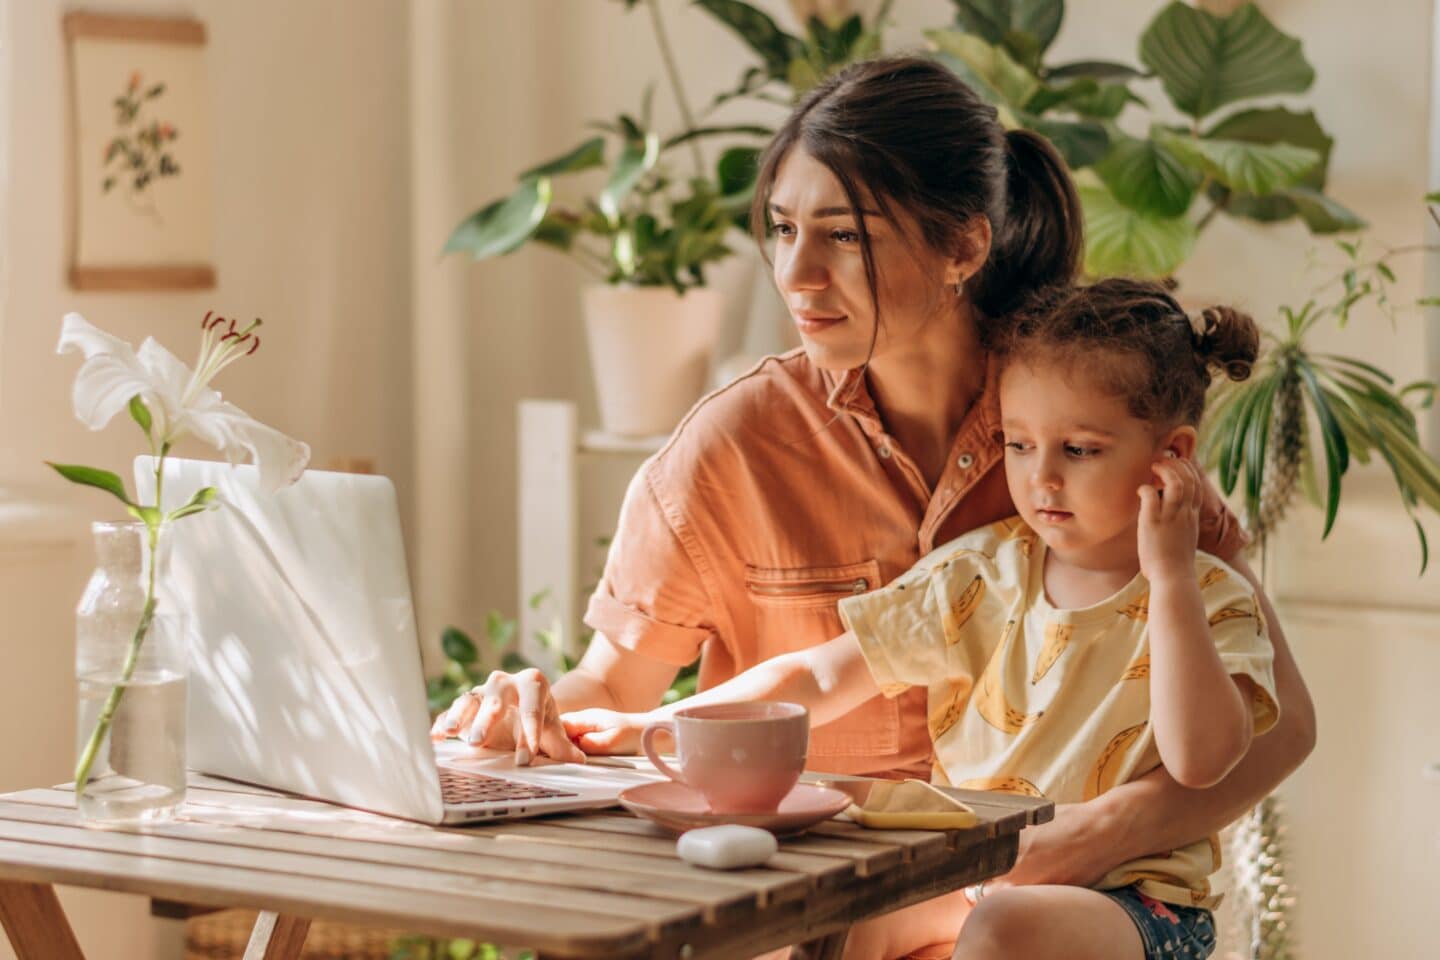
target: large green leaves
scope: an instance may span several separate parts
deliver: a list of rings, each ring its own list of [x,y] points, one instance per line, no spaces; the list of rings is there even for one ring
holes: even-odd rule
[[[510,196],[490,204],[465,219],[455,230],[445,245],[444,252],[468,252],[477,260],[513,252],[533,235],[543,220],[552,198],[552,188],[548,177],[525,179]]]
[[[1085,272],[1094,277],[1129,275],[1152,277],[1168,277],[1190,255],[1196,236],[1195,226],[1185,217],[1165,218],[1138,211],[1121,203],[1102,184],[1084,184],[1078,188],[1084,210],[1086,239]]]
[[[1202,177],[1164,145],[1156,140],[1121,137],[1115,141],[1108,155],[1094,169],[1119,202],[1137,211],[1163,218],[1179,217],[1188,211]]]
[[[993,102],[1001,102],[1015,109],[1022,109],[1040,89],[1040,82],[1034,74],[1016,61],[1005,49],[987,42],[982,37],[957,30],[937,30],[926,30],[925,35],[940,52],[963,64],[971,75],[967,77],[962,73],[962,79],[978,81],[977,91]]]
[[[1140,60],[1159,76],[1169,97],[1182,112],[1200,119],[1229,103],[1260,96],[1304,92],[1314,81],[1314,71],[1302,53],[1299,41],[1281,32],[1250,2],[1227,17],[1219,17],[1177,1],[1164,8],[1141,37]]]
[[[764,62],[768,76],[773,79],[788,80],[791,62],[806,58],[805,44],[799,39],[781,30],[767,14],[740,0],[696,0],[696,5],[704,9],[736,33]]]
[[[956,20],[965,30],[982,38],[991,45],[1002,46],[1018,61],[1033,70],[1037,68],[1040,57],[1055,40],[1064,17],[1064,0],[953,0],[957,9]]]
[[[1279,107],[1239,111],[1224,119],[1205,135],[1209,138],[1265,144],[1284,143],[1316,151],[1319,162],[1298,180],[1296,186],[1278,190],[1264,197],[1239,193],[1217,184],[1212,187],[1211,196],[1215,202],[1223,204],[1228,214],[1268,223],[1286,220],[1299,214],[1313,233],[1329,233],[1362,228],[1365,224],[1361,218],[1321,192],[1325,186],[1333,141],[1320,126],[1312,111],[1296,112]]]
[[[1321,161],[1317,151],[1285,143],[1263,144],[1234,140],[1226,140],[1157,131],[1156,136],[1170,152],[1183,159],[1188,165],[1200,168],[1224,186],[1242,193],[1264,196],[1295,185]]]

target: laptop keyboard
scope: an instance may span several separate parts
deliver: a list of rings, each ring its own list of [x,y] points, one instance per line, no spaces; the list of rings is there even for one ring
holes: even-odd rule
[[[523,782],[471,773],[464,773],[441,767],[440,776],[443,802],[448,805],[462,805],[493,801],[504,801],[545,798],[576,797],[576,793],[546,788]]]

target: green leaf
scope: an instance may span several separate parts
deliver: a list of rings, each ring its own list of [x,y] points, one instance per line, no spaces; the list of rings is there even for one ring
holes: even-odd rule
[[[45,462],[66,479],[74,483],[90,486],[103,490],[113,495],[129,507],[137,506],[128,496],[122,479],[115,473],[101,469],[78,465],[59,464],[48,461]]]
[[[1110,147],[1109,135],[1103,125],[1094,121],[1065,121],[1020,114],[1017,116],[1025,126],[1045,136],[1060,152],[1071,170],[1076,170],[1093,165],[1105,157]]]
[[[1334,140],[1321,128],[1312,111],[1296,112],[1277,107],[1240,111],[1226,118],[1204,135],[1209,138],[1267,144],[1284,143],[1317,151],[1320,161],[1293,186],[1262,197],[1237,193],[1219,184],[1212,185],[1210,196],[1213,201],[1224,206],[1227,214],[1267,223],[1285,221],[1299,214],[1313,233],[1325,234],[1362,229],[1366,224],[1361,218],[1322,192],[1328,176],[1328,165]]]
[[[1201,119],[1227,103],[1268,95],[1304,92],[1314,82],[1314,71],[1302,53],[1300,41],[1279,31],[1252,2],[1223,18],[1175,1],[1156,16],[1140,39],[1140,60],[1159,77],[1169,97],[1184,114]]]
[[[138,424],[148,437],[151,433],[152,425],[152,417],[140,394],[136,394],[130,400],[128,405],[130,414],[133,420]]]
[[[1296,187],[1282,192],[1278,195],[1292,202],[1312,233],[1321,234],[1358,231],[1368,226],[1367,222],[1357,214],[1327,196],[1307,187]]]
[[[547,178],[525,180],[509,197],[492,203],[473,214],[457,226],[445,246],[444,253],[469,252],[476,261],[509,253],[529,240],[544,219],[552,198],[551,184]]]
[[[603,165],[605,140],[601,137],[595,137],[587,140],[567,153],[521,173],[517,179],[540,178],[573,173]]]
[[[1017,62],[1001,47],[991,45],[978,36],[955,30],[931,29],[924,34],[938,50],[962,62],[991,91],[1012,108],[1020,109],[1040,90],[1040,82],[1036,76]]]
[[[1251,507],[1251,515],[1258,515],[1268,451],[1269,432],[1273,416],[1273,402],[1282,380],[1276,376],[1265,381],[1257,388],[1255,400],[1246,412],[1248,423],[1245,434],[1245,452],[1246,498]]]
[[[618,225],[620,205],[631,192],[642,177],[653,169],[659,157],[660,147],[658,137],[653,132],[645,135],[643,142],[628,144],[613,169],[609,180],[598,200],[600,208],[612,225]]]
[[[1026,53],[1038,62],[1039,57],[1055,40],[1064,18],[1064,0],[953,0],[957,9],[956,21],[968,31],[978,35],[991,44],[1023,47]]]
[[[1127,207],[1159,217],[1178,217],[1188,211],[1202,178],[1162,143],[1152,139],[1141,140],[1123,136],[1115,141],[1110,153],[1094,168],[1116,199]]]
[[[1045,73],[1046,79],[1053,80],[1088,77],[1098,80],[1127,80],[1145,78],[1145,73],[1128,65],[1112,61],[1090,60],[1082,60],[1059,65],[1049,69]]]
[[[740,0],[696,0],[696,4],[732,30],[753,50],[761,56],[770,77],[781,80],[788,79],[791,62],[805,59],[806,51],[803,41],[781,30],[767,14]]]
[[[207,510],[217,501],[218,493],[215,487],[203,487],[194,494],[188,503],[173,511],[166,517],[166,521],[174,521]]]
[[[1341,478],[1349,466],[1349,452],[1345,437],[1336,420],[1330,405],[1308,363],[1303,361],[1297,362],[1297,367],[1319,422],[1320,431],[1326,454],[1327,472],[1327,492],[1325,506],[1326,516],[1322,539],[1326,538],[1333,526],[1341,495]]]
[[[441,640],[441,648],[447,658],[465,666],[475,663],[479,658],[478,650],[468,635],[454,626],[447,626],[442,633]]]
[[[1321,161],[1316,151],[1287,144],[1258,144],[1235,140],[1219,140],[1166,132],[1157,132],[1156,137],[1179,158],[1189,165],[1201,168],[1223,185],[1241,193],[1265,196],[1280,189],[1294,186]]]
[[[497,611],[492,610],[487,614],[486,629],[487,638],[495,649],[502,649],[512,644],[518,624],[512,619],[503,618]]]
[[[147,526],[152,528],[156,527],[162,522],[163,518],[159,508],[152,506],[132,505],[126,506],[126,512],[137,520],[144,522]]]
[[[1162,218],[1134,210],[1120,203],[1104,186],[1084,185],[1078,191],[1084,208],[1086,245],[1085,270],[1092,277],[1136,275],[1151,278],[1169,276],[1191,254],[1196,236],[1194,224],[1185,217]]]
[[[671,137],[662,144],[662,152],[696,139],[722,135],[745,135],[769,138],[775,131],[770,126],[752,125],[743,125],[697,127]]]

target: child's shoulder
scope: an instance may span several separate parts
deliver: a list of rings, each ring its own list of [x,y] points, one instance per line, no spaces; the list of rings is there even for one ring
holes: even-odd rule
[[[941,545],[920,561],[919,566],[932,569],[943,564],[968,561],[990,568],[1004,559],[1007,566],[1028,560],[1031,555],[1037,535],[1018,517],[1011,517],[973,530]]]
[[[1205,551],[1197,550],[1195,556],[1195,572],[1202,594],[1207,597],[1213,594],[1253,594],[1253,589],[1249,581],[1237,571],[1218,557]]]

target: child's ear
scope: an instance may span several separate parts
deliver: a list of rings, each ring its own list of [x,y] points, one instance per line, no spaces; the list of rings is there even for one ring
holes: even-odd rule
[[[1196,429],[1189,425],[1183,425],[1173,429],[1163,438],[1159,448],[1160,456],[1166,456],[1173,452],[1175,456],[1181,459],[1192,459],[1196,450],[1198,442],[1198,435]]]

